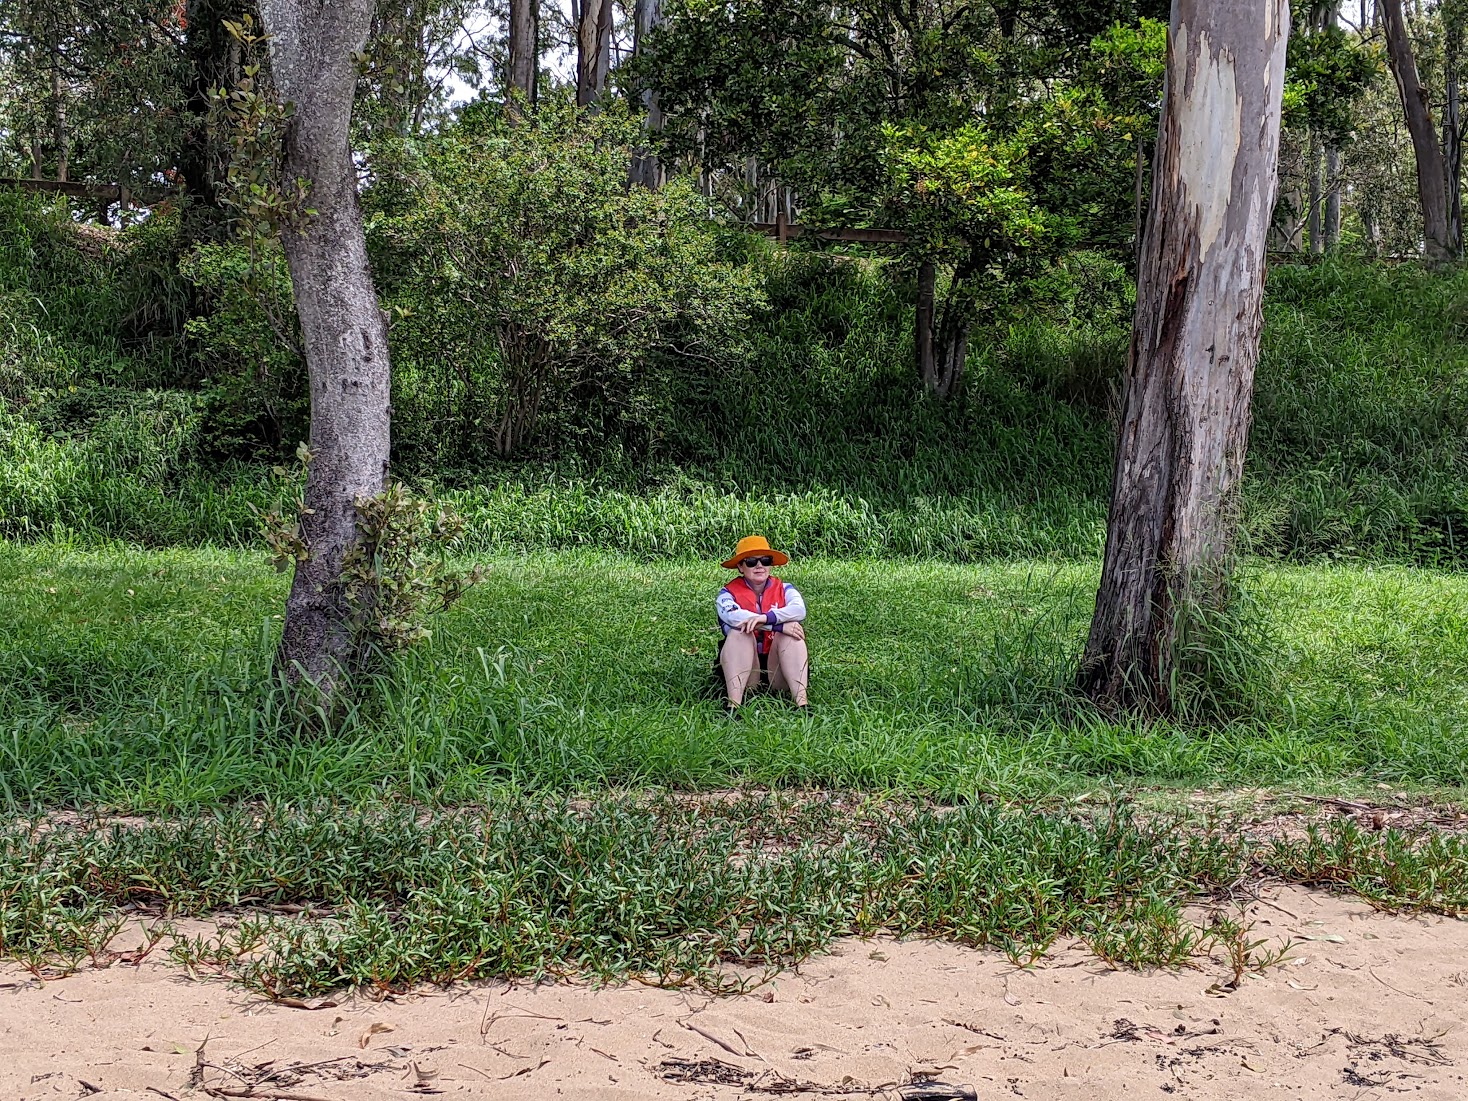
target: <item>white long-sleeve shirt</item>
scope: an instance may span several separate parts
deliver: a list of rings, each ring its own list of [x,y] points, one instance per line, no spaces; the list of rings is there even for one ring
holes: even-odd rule
[[[739,606],[727,588],[720,588],[716,598],[716,611],[722,632],[726,635],[751,619],[764,619],[771,630],[781,632],[785,623],[803,621],[806,617],[806,609],[802,596],[794,586],[780,581],[784,589],[784,605],[761,613],[748,611]],[[762,604],[769,594],[773,578],[760,595]]]

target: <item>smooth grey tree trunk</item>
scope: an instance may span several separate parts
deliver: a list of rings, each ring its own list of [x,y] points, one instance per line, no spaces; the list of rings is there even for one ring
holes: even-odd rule
[[[508,50],[509,87],[522,95],[527,104],[532,106],[536,103],[538,64],[539,60],[538,35],[539,9],[538,0],[510,0]]]
[[[610,70],[614,5],[613,0],[601,0],[597,28],[597,50],[594,74],[594,97],[599,98],[606,89]]]
[[[274,79],[282,99],[293,106],[284,146],[284,179],[305,181],[307,216],[282,234],[303,336],[310,388],[310,459],[301,528],[309,557],[298,563],[288,601],[277,663],[290,678],[308,677],[329,694],[352,671],[356,655],[342,583],[343,558],[358,541],[356,501],[384,491],[389,461],[390,379],[386,326],[377,302],[368,261],[349,131],[357,75],[353,56],[366,45],[374,0],[260,0]]]
[[[1081,687],[1103,704],[1172,710],[1182,613],[1220,596],[1235,524],[1235,504],[1250,422],[1250,402],[1258,350],[1267,241],[1277,185],[1281,105],[1290,17],[1286,0],[1174,0],[1170,22],[1165,91],[1154,160],[1152,189],[1100,587],[1079,678]]]
[[[1307,147],[1308,173],[1308,201],[1307,230],[1308,249],[1311,255],[1320,255],[1324,252],[1323,227],[1323,209],[1322,152],[1318,138],[1312,132]]]
[[[1406,124],[1412,141],[1418,179],[1419,200],[1424,222],[1424,247],[1429,260],[1440,263],[1457,258],[1460,243],[1450,225],[1446,167],[1432,118],[1427,94],[1420,81],[1403,15],[1401,0],[1381,0],[1381,10],[1385,31],[1388,59],[1400,92]]]

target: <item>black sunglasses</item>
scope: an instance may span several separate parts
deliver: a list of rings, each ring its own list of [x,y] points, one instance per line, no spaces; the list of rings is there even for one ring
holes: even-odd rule
[[[745,568],[754,568],[758,566],[772,566],[774,561],[772,556],[767,556],[751,557],[743,559],[741,563]]]

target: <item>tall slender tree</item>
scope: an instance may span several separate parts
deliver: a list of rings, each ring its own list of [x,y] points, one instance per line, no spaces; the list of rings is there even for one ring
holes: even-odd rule
[[[592,105],[605,90],[610,64],[613,0],[581,0],[576,22],[576,42],[577,48],[576,79],[577,105],[584,107]]]
[[[641,60],[646,56],[648,39],[663,17],[661,0],[635,0],[633,53],[635,59]],[[656,188],[661,184],[662,171],[657,156],[644,148],[637,151],[634,157],[631,172],[631,182],[650,188]],[[664,120],[656,85],[644,73],[641,97],[644,114],[644,127],[650,134],[662,131]]]
[[[534,106],[537,96],[539,57],[539,6],[537,0],[510,0],[509,8],[508,59],[508,82],[510,91],[518,91],[527,105]]]
[[[302,330],[310,393],[310,458],[301,531],[304,544],[289,596],[277,662],[290,677],[308,677],[329,694],[351,669],[355,648],[342,578],[344,558],[360,540],[356,502],[384,491],[389,459],[389,362],[386,327],[378,305],[368,261],[349,134],[357,72],[354,58],[367,42],[375,0],[262,0],[260,8],[269,37],[271,64],[277,88],[291,111],[284,144],[284,179],[305,186],[304,212],[282,235]]]
[[[1421,82],[1404,18],[1401,0],[1380,0],[1389,63],[1399,88],[1405,120],[1412,142],[1417,171],[1419,200],[1423,218],[1423,241],[1428,260],[1440,263],[1452,260],[1461,254],[1463,228],[1452,220],[1447,184],[1448,170],[1432,116],[1428,94]]]
[[[1181,636],[1191,609],[1222,597],[1235,517],[1234,502],[1243,465],[1259,339],[1267,236],[1275,194],[1289,15],[1287,0],[1174,0],[1169,31],[1166,79],[1111,502],[1102,578],[1080,676],[1081,686],[1102,703],[1172,710]]]

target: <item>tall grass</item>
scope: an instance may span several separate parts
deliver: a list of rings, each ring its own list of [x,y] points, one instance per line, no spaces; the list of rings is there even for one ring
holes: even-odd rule
[[[785,570],[812,606],[813,717],[761,696],[740,722],[724,720],[711,670],[716,641],[710,606],[722,573],[717,567],[584,554],[491,559],[488,579],[438,623],[431,643],[394,664],[328,723],[304,720],[268,676],[285,582],[255,557],[222,551],[79,550],[40,544],[0,548],[0,613],[9,629],[0,646],[0,801],[13,806],[98,802],[143,808],[195,806],[242,798],[362,797],[376,793],[456,804],[504,787],[558,790],[647,784],[691,789],[743,784],[905,790],[957,801],[985,793],[1036,796],[1114,783],[1176,785],[1285,784],[1348,792],[1383,783],[1453,789],[1468,785],[1468,589],[1460,575],[1382,568],[1250,568],[1244,578],[1272,651],[1266,677],[1246,661],[1231,704],[1206,728],[1105,718],[1078,703],[1069,690],[1094,591],[1095,567],[1050,563],[973,566],[881,560],[803,560]]]

